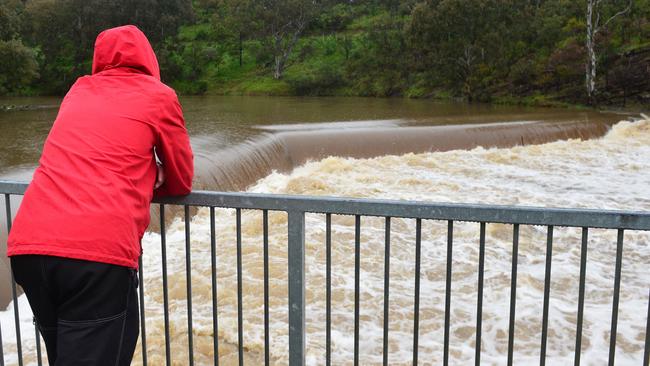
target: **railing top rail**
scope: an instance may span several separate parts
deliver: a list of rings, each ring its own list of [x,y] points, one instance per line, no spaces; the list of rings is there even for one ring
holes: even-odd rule
[[[153,202],[167,204],[249,209],[264,209],[278,211],[290,211],[352,215],[413,218],[511,224],[542,225],[639,230],[650,231],[650,212],[532,207],[470,204],[441,203],[410,201],[303,196],[230,192],[194,191],[186,196],[157,199]],[[28,184],[22,182],[0,181],[0,194],[24,194]]]

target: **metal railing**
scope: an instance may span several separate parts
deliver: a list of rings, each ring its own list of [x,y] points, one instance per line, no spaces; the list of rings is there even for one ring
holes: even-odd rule
[[[332,215],[351,215],[355,217],[354,230],[354,365],[363,364],[363,360],[359,360],[360,306],[361,216],[385,217],[383,332],[383,364],[388,365],[388,357],[390,278],[391,218],[407,218],[416,220],[414,295],[413,293],[413,366],[418,363],[422,220],[447,221],[447,248],[444,314],[443,365],[449,365],[451,289],[455,222],[479,222],[479,253],[475,339],[475,365],[481,364],[481,349],[486,231],[486,223],[513,224],[507,365],[513,365],[519,237],[520,225],[541,225],[547,228],[542,325],[539,363],[544,366],[546,359],[554,231],[554,227],[573,227],[582,229],[578,304],[575,337],[575,366],[580,364],[585,291],[588,234],[590,229],[596,228],[617,230],[615,271],[609,351],[609,365],[614,365],[615,358],[624,231],[650,231],[650,212],[633,212],[577,209],[559,209],[458,204],[295,196],[245,193],[224,193],[197,191],[185,197],[160,199],[156,201],[160,208],[161,244],[166,365],[171,365],[166,243],[165,226],[165,205],[175,205],[184,207],[187,294],[188,364],[194,365],[190,239],[190,206],[208,207],[210,214],[214,365],[219,363],[218,337],[215,228],[215,208],[231,208],[236,210],[237,280],[237,330],[239,365],[244,363],[242,300],[242,210],[261,210],[263,214],[264,276],[264,358],[266,366],[270,363],[269,340],[269,211],[282,211],[288,213],[288,309],[289,365],[304,365],[306,352],[305,301],[305,213],[325,214],[326,278],[326,336],[325,361],[328,366],[331,362],[331,334],[332,270],[331,239]],[[7,227],[11,227],[10,195],[23,195],[27,187],[25,183],[0,181],[0,194],[4,194],[7,217]],[[142,361],[147,365],[147,353],[144,305],[144,286],[140,285],[140,293]],[[15,282],[13,290],[17,346],[19,365],[23,364]],[[648,365],[650,350],[650,316],[646,316],[644,356],[639,364]],[[0,327],[0,365],[4,365],[4,357],[1,345],[2,332]],[[41,358],[39,345],[37,358],[40,366]],[[649,306],[646,312],[650,315],[650,297]],[[142,279],[142,264],[139,272]]]

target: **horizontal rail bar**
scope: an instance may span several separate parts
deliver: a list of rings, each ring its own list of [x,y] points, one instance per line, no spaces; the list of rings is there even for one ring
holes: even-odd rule
[[[157,198],[155,203],[249,209],[261,209],[284,211],[354,215],[360,214],[364,216],[399,217],[444,220],[552,226],[622,229],[650,231],[650,212],[579,209],[571,209],[512,206],[463,204],[361,199],[333,197],[321,197],[247,193],[195,191],[186,196]],[[23,194],[27,187],[27,183],[0,181],[0,193]]]
[[[23,195],[28,187],[28,183],[22,182],[10,181],[6,181],[0,180],[0,193],[5,194],[19,195]]]

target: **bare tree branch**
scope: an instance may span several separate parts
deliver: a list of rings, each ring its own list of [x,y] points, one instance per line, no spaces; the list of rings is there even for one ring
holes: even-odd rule
[[[606,27],[610,22],[619,16],[623,15],[630,11],[632,6],[632,0],[629,0],[628,5],[626,8],[613,15],[613,16],[608,19],[602,27]]]

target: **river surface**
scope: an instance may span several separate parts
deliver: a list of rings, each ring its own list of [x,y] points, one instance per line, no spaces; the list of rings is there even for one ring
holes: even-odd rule
[[[583,111],[448,104],[397,99],[204,97],[182,99],[192,143],[202,170],[196,183],[208,188],[243,189],[253,192],[557,207],[575,207],[650,211],[650,121],[619,122],[624,116]],[[554,235],[547,365],[572,364],[574,355],[581,230],[557,227]],[[616,246],[616,230],[590,230],[581,364],[598,366],[607,360]],[[640,365],[643,353],[650,272],[650,234],[626,231],[624,249],[616,359],[618,365]],[[483,322],[482,361],[489,366],[506,363],[513,226],[487,224]],[[541,325],[546,239],[545,227],[521,226],[514,357],[516,365],[538,364]],[[456,222],[454,230],[450,356],[452,365],[473,364],[476,315],[479,224]],[[422,225],[422,259],[419,348],[420,365],[442,364],[447,223],[425,220]],[[393,219],[391,236],[389,364],[410,365],[412,352],[415,220]],[[352,364],[354,315],[354,217],[334,216],[332,220],[332,365]],[[361,358],[364,365],[379,365],[382,359],[384,219],[362,218],[361,241]],[[56,99],[38,99],[28,103],[53,106],[30,111],[0,112],[0,129],[12,135],[0,135],[0,177],[28,178],[56,111]],[[262,225],[260,212],[242,212],[243,311],[246,364],[261,364],[264,354],[263,311]],[[237,365],[237,295],[235,211],[216,209],[218,307],[220,364]],[[194,349],[196,365],[212,364],[212,348],[210,236],[209,210],[200,208],[191,218]],[[307,364],[324,365],[325,327],[325,217],[309,213],[306,218]],[[269,213],[271,362],[278,365],[287,364],[287,338],[286,213]],[[187,364],[187,350],[184,223],[178,216],[170,222],[167,234],[173,364]],[[152,230],[142,239],[148,360],[150,364],[165,364],[160,249],[160,235]],[[35,345],[27,301],[20,297],[23,351],[32,363]],[[11,306],[0,315],[7,364],[16,364]],[[540,143],[558,131],[576,130],[551,124],[539,129],[536,122],[615,126],[610,130],[590,126],[555,142]],[[141,364],[141,349],[138,345],[133,364]],[[353,139],[361,147],[345,151]],[[435,126],[463,124],[463,129]],[[461,136],[462,144],[450,141]]]
[[[365,98],[253,97],[237,97],[207,96],[203,97],[182,97],[181,102],[195,153],[200,156],[208,155],[255,139],[272,132],[310,128],[372,128],[400,126],[457,124],[521,121],[565,121],[614,122],[621,118],[615,114],[561,109],[530,108],[457,103],[440,103],[420,100]],[[0,105],[13,106],[27,110],[17,110],[0,113],[0,177],[25,176],[20,172],[32,170],[37,163],[46,137],[58,111],[60,98],[0,98]],[[313,125],[315,123],[347,122],[351,124]]]

